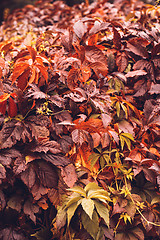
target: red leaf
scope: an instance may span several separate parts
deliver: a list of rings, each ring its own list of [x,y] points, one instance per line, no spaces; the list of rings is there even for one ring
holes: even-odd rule
[[[0,80],[2,77],[2,69],[0,67]]]
[[[121,37],[118,31],[113,27],[112,26],[114,35],[113,39],[113,43],[116,49],[120,50],[121,48]]]
[[[28,83],[33,83],[35,80],[36,74],[36,70],[34,66],[33,66],[31,70],[31,75],[29,79]]]
[[[11,118],[15,117],[17,114],[17,105],[14,101],[12,97],[9,98],[8,114]]]
[[[40,71],[46,82],[48,81],[48,73],[46,67],[45,67],[41,65],[36,65],[37,67]]]
[[[28,70],[24,71],[18,79],[18,84],[17,82],[18,89],[19,87],[22,91],[25,90],[25,89],[28,85],[28,80],[30,72],[30,69],[26,69]]]
[[[19,63],[15,65],[13,72],[10,77],[10,78],[12,82],[12,85],[18,78],[18,76],[19,78],[21,74],[22,75],[25,71],[29,70],[27,69],[29,66],[29,64],[28,64],[24,62],[25,63]]]
[[[33,61],[34,62],[36,58],[37,53],[35,49],[34,48],[30,46],[26,46],[30,54]]]
[[[14,48],[12,46],[12,42],[7,42],[9,43],[4,44],[1,49],[1,52],[3,52],[4,50],[5,54],[8,50]]]

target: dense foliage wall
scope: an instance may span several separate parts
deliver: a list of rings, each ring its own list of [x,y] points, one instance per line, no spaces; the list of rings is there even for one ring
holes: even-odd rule
[[[160,233],[160,118],[160,21],[160,7],[147,5],[140,1],[118,1],[115,5],[103,0],[90,4],[86,2],[71,8],[60,1],[53,2],[48,0],[36,2],[34,6],[28,5],[20,10],[14,11],[0,27],[0,200],[0,233],[0,239],[20,240],[31,239],[64,239],[127,240],[160,239]]]

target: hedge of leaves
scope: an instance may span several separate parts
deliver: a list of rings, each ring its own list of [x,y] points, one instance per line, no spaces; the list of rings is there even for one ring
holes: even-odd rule
[[[160,7],[147,5],[139,1],[117,1],[113,4],[106,1],[99,1],[91,4],[85,3],[69,7],[60,1],[42,1],[36,2],[35,6],[27,5],[20,11],[14,11],[6,20],[0,28],[0,140],[0,220],[0,238],[4,240],[47,239],[64,239],[127,240],[160,239],[160,234],[160,117],[160,22]]]

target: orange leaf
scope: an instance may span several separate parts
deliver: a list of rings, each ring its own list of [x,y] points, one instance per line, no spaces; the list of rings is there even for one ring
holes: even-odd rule
[[[6,93],[4,93],[4,94],[0,96],[0,103],[1,103],[7,100],[10,96],[10,94]]]
[[[7,99],[10,97],[10,94],[6,93],[4,93],[4,94],[0,96],[0,111],[4,116],[6,112]]]
[[[1,51],[7,52],[8,50],[14,48],[12,46],[12,42],[7,42],[9,43],[4,44],[1,49]]]
[[[99,164],[97,160],[97,162],[94,166],[94,167],[91,168],[91,163],[92,162],[88,161],[88,159],[91,154],[90,150],[87,144],[88,143],[83,143],[83,145],[79,148],[77,153],[76,155],[75,162],[75,166],[79,167],[82,166],[88,169],[93,172],[98,172],[99,168]]]
[[[31,70],[31,76],[29,80],[29,83],[33,83],[35,81],[36,73],[36,68],[35,70],[34,65]]]
[[[46,81],[47,83],[48,79],[48,73],[46,69],[47,68],[41,65],[36,65],[37,67],[40,71],[42,75]]]
[[[30,54],[33,61],[34,62],[36,58],[37,53],[35,49],[34,48],[30,46],[26,46]]]
[[[12,84],[16,81],[18,77],[22,75],[27,69],[29,66],[30,65],[24,62],[23,64],[21,63],[22,64],[17,64],[16,67],[15,67],[13,72],[10,77],[10,80],[12,80]]]
[[[38,202],[39,207],[40,207],[45,210],[49,209],[48,208],[48,204],[47,204],[45,199],[40,199]]]
[[[98,34],[94,34],[90,36],[88,40],[88,45],[91,46],[96,45],[98,40]]]
[[[73,122],[76,124],[75,128],[78,129],[85,130],[89,132],[90,133],[94,133],[96,132],[100,134],[101,136],[100,132],[104,131],[104,129],[103,124],[101,119],[89,119],[89,120],[85,122],[83,121],[79,123],[78,122],[79,119],[78,119]]]

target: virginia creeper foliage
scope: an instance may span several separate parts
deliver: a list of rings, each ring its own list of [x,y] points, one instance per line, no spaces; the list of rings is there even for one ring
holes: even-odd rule
[[[160,95],[160,10],[159,6],[146,5],[140,1],[116,1],[112,4],[104,0],[95,2],[88,6],[88,0],[84,3],[70,7],[61,1],[41,0],[36,2],[34,6],[30,5],[25,6],[21,11],[16,10],[5,20],[0,28],[0,219],[0,239],[39,239],[60,239],[129,240],[160,239],[160,234]]]

